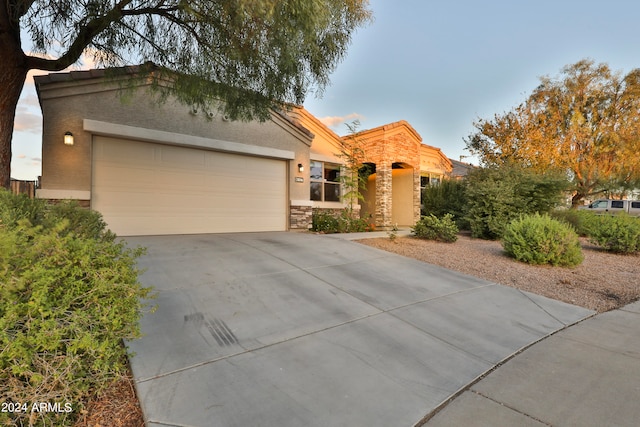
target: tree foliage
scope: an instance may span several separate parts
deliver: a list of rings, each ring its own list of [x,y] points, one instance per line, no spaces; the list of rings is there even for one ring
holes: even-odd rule
[[[354,31],[372,18],[367,0],[194,0],[118,0],[7,0],[0,10],[0,90],[0,177],[5,188],[9,185],[10,145],[16,106],[28,69],[60,71],[76,63],[83,54],[88,54],[98,66],[110,67],[151,62],[157,65],[153,75],[160,79],[169,77],[174,91],[180,100],[199,107],[210,106],[212,100],[222,100],[225,113],[233,119],[267,119],[269,108],[284,102],[301,103],[310,90],[321,91],[329,81],[329,75],[344,56]],[[22,47],[21,30],[30,34],[32,46]]]
[[[421,214],[424,216],[429,215],[433,215],[437,217],[442,217],[447,214],[451,214],[458,227],[465,229],[469,227],[466,221],[467,200],[466,197],[466,182],[461,180],[445,179],[437,185],[430,185],[424,188],[422,192],[422,201]]]
[[[497,115],[491,120],[482,119],[474,124],[477,132],[466,139],[468,149],[480,157],[484,164],[493,165],[511,162],[543,172],[552,170],[567,174],[573,182],[573,204],[578,204],[584,197],[608,190],[628,189],[640,182],[640,69],[635,69],[625,75],[612,72],[606,64],[596,64],[590,60],[584,60],[564,67],[560,76],[555,78],[543,77],[540,84],[526,101],[505,114]]]
[[[539,174],[532,170],[512,165],[501,165],[500,167],[480,168],[473,170],[468,176],[466,182],[467,218],[473,237],[488,239],[500,239],[507,224],[521,215],[539,213],[548,213],[561,202],[562,194],[567,187],[567,181],[563,177],[552,174]]]

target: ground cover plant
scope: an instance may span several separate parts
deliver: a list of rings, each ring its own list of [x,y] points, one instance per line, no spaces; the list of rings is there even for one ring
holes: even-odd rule
[[[86,210],[72,204],[50,206],[39,200],[34,200],[0,191],[0,336],[0,393],[6,403],[21,404],[12,411],[0,412],[0,424],[62,426],[72,425],[82,412],[86,403],[127,372],[127,353],[122,341],[140,336],[138,321],[145,306],[142,301],[150,296],[151,289],[140,286],[135,260],[144,252],[141,248],[129,248],[108,231],[98,213]]]

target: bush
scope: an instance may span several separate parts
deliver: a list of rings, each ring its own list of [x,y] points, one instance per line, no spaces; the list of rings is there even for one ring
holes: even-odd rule
[[[554,219],[547,215],[534,214],[524,216],[511,222],[505,229],[502,240],[503,247],[507,254],[517,260],[531,264],[550,264],[556,266],[577,266],[583,261],[583,257],[577,234],[571,226]]]
[[[5,189],[0,189],[0,224],[10,227],[16,227],[19,220],[27,219],[33,225],[41,224],[44,219],[46,208],[44,199],[31,199],[27,196],[23,194],[19,195],[14,195]]]
[[[556,176],[552,174],[537,174],[531,171],[514,166],[503,166],[499,167],[473,170],[468,176],[466,194],[468,205],[467,217],[473,237],[488,239],[500,239],[507,224],[522,215],[537,213],[547,213],[560,203],[563,190],[569,186],[566,178]]]
[[[566,209],[564,210],[555,210],[550,213],[551,217],[571,225],[580,236],[588,236],[590,233],[590,229],[592,226],[595,215],[593,212],[577,209]]]
[[[626,214],[618,214],[614,215],[593,215],[589,223],[589,236],[591,242],[600,246],[604,249],[611,252],[628,254],[638,252],[640,252],[640,218],[636,218]]]
[[[353,216],[349,208],[346,208],[337,213],[328,210],[318,209],[314,209],[312,215],[312,231],[327,233],[345,233],[370,231],[370,227],[366,220],[364,219]]]
[[[439,184],[425,187],[422,192],[422,206],[421,211],[423,216],[432,215],[440,218],[447,214],[451,214],[458,227],[464,229],[468,228],[468,222],[466,218],[467,203],[465,181],[446,179]]]
[[[5,192],[0,197],[9,204],[2,207],[0,234],[0,330],[0,393],[6,402],[38,402],[61,403],[63,411],[38,414],[34,425],[72,425],[85,402],[127,370],[126,351],[122,340],[139,337],[138,321],[145,306],[141,300],[150,296],[150,288],[140,287],[135,261],[145,250],[126,248],[124,242],[115,242],[115,235],[100,229],[99,214],[68,205],[56,210],[35,202],[32,206],[19,196],[8,196]],[[0,413],[0,424],[30,425],[30,407],[27,413]],[[70,227],[70,220],[61,216],[88,220],[78,232]],[[37,208],[23,210],[21,215],[8,206],[29,206]],[[9,211],[14,212],[11,223],[5,223]],[[64,412],[66,402],[71,404],[71,412]],[[31,218],[42,223],[33,226]]]
[[[73,232],[79,236],[87,238],[114,238],[107,229],[100,213],[80,207],[76,201],[61,201],[55,204],[47,204],[43,199],[31,199],[24,195],[15,195],[5,190],[0,190],[0,223],[11,228],[15,228],[20,220],[28,220],[32,226],[42,225],[48,229],[52,228],[63,219],[69,220],[68,226],[60,232],[66,233]]]
[[[412,231],[416,237],[431,240],[446,242],[455,242],[457,239],[457,234],[459,230],[453,219],[453,215],[447,214],[440,219],[433,215],[426,216],[421,218],[412,229]]]

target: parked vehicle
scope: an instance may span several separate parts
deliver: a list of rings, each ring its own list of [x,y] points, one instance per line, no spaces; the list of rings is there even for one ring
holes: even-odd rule
[[[590,205],[580,208],[602,214],[607,213],[612,214],[622,212],[627,213],[631,215],[640,217],[640,201],[626,200],[599,199],[593,202]]]

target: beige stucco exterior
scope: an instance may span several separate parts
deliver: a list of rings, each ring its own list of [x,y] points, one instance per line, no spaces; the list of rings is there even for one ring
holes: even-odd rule
[[[270,120],[263,122],[230,122],[216,112],[195,112],[188,106],[171,99],[161,104],[144,85],[128,91],[123,95],[117,82],[107,81],[99,70],[42,75],[35,78],[43,116],[43,133],[42,150],[43,160],[41,186],[37,196],[49,199],[74,199],[91,201],[92,175],[92,140],[95,135],[124,138],[134,140],[279,159],[287,162],[288,200],[309,199],[308,181],[301,183],[295,179],[302,174],[298,170],[298,164],[308,164],[310,147],[313,136],[309,131],[297,125],[285,114],[273,113]],[[63,144],[63,135],[71,131],[75,143],[71,146]]]
[[[372,219],[377,227],[388,228],[395,225],[404,226],[413,226],[420,219],[420,176],[447,176],[452,170],[451,161],[437,148],[422,144],[422,138],[407,121],[400,121],[343,137],[354,140],[361,144],[366,154],[366,162],[375,166],[375,173],[370,176],[362,209],[362,215]]]
[[[451,161],[437,148],[422,144],[422,138],[405,120],[341,137],[302,107],[293,107],[287,112],[274,112],[267,122],[235,122],[227,120],[218,112],[196,111],[172,98],[160,103],[143,83],[122,93],[119,83],[105,78],[103,69],[36,76],[35,81],[43,113],[42,170],[41,187],[37,193],[38,197],[49,199],[77,199],[91,207],[94,172],[92,148],[97,137],[105,137],[217,152],[231,153],[254,158],[277,159],[286,164],[286,209],[288,228],[310,228],[312,208],[341,209],[345,207],[345,201],[312,201],[310,194],[310,167],[312,161],[330,164],[343,164],[339,154],[342,141],[356,141],[365,150],[367,163],[376,166],[364,194],[365,200],[359,207],[361,215],[379,227],[414,225],[420,215],[420,177],[441,178],[450,174],[452,167]],[[74,145],[64,145],[63,138],[67,131],[74,135]]]

